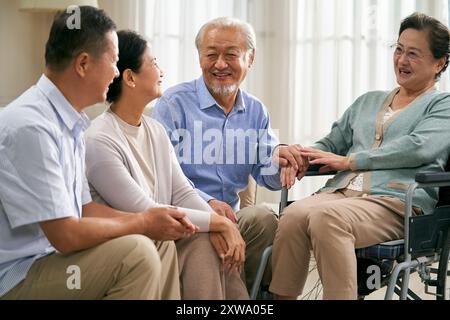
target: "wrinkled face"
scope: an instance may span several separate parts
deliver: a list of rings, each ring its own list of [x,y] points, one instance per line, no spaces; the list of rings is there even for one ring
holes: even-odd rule
[[[199,51],[200,64],[206,86],[213,95],[225,95],[235,93],[246,76],[249,69],[253,63],[254,55],[254,51],[248,51],[245,36],[240,30],[234,27],[218,28],[212,27],[206,30]]]
[[[93,97],[93,104],[105,101],[109,85],[112,83],[114,78],[119,76],[119,72],[117,68],[117,63],[119,58],[118,39],[117,35],[115,31],[111,31],[106,35],[107,41],[107,47],[104,53],[99,56],[100,57],[92,59],[92,68],[90,69],[87,88],[91,93]]]
[[[441,70],[442,66],[439,59],[438,61],[433,57],[428,40],[426,31],[420,31],[413,29],[406,29],[400,35],[397,46],[395,47],[393,56],[395,72],[398,84],[403,87],[409,90],[420,90],[434,84],[436,75]]]
[[[140,69],[138,73],[134,73],[135,84],[136,84],[135,90],[137,94],[141,95],[150,101],[159,97],[162,95],[162,86],[161,88],[163,73],[156,62],[156,59],[153,55],[150,48],[148,46],[142,57],[142,64]]]

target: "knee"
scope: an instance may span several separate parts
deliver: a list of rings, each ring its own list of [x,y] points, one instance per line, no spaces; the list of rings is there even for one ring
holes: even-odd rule
[[[160,274],[162,269],[161,264],[161,259],[159,255],[158,251],[153,241],[147,237],[142,235],[128,235],[130,236],[125,236],[118,239],[121,245],[116,247],[127,252],[124,262],[130,266],[140,266],[142,270],[146,270],[150,271],[155,274]],[[176,254],[175,248],[173,248],[173,252]]]
[[[177,249],[183,256],[188,257],[192,257],[195,259],[206,259],[206,261],[215,262],[219,262],[219,258],[217,254],[211,241],[209,233],[197,233],[187,238],[177,242]]]
[[[242,231],[242,229],[246,230],[250,228],[258,233],[270,235],[274,235],[276,230],[278,226],[278,220],[273,211],[269,207],[262,205],[257,206],[244,208],[239,214],[239,220],[238,222]]]
[[[205,254],[211,254],[215,253],[214,248],[211,242],[210,238],[209,233],[197,233],[190,237],[191,247],[192,249],[197,250],[204,253]]]

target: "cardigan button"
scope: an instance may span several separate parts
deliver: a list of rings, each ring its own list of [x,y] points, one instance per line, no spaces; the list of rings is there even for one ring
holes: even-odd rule
[[[381,138],[381,135],[380,134],[376,134],[375,138],[378,142]]]

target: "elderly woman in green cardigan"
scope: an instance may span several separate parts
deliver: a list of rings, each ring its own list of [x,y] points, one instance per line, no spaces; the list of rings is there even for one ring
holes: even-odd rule
[[[415,13],[402,21],[397,42],[394,46],[393,60],[395,73],[399,87],[390,92],[369,92],[358,98],[333,126],[329,134],[309,148],[303,148],[298,145],[289,147],[299,161],[299,167],[306,168],[308,164],[322,164],[322,171],[334,170],[338,172],[325,186],[316,193],[287,207],[278,227],[273,248],[273,276],[270,289],[279,299],[294,299],[301,294],[307,278],[311,249],[314,255],[323,287],[323,299],[357,299],[357,268],[355,249],[403,237],[403,226],[404,200],[407,186],[414,181],[415,174],[420,171],[443,172],[450,150],[450,94],[438,92],[436,84],[449,62],[449,29],[435,19],[423,14]],[[437,189],[423,189],[416,192],[413,203],[418,214],[431,212],[437,201]],[[289,187],[295,182],[295,176],[301,178],[304,173],[288,168],[282,171],[282,183]]]

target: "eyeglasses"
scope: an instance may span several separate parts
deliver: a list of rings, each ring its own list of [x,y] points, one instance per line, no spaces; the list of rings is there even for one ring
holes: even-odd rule
[[[411,62],[416,62],[422,59],[429,54],[423,54],[418,51],[415,49],[407,49],[405,50],[400,44],[396,43],[392,45],[391,44],[390,48],[393,49],[395,58],[396,57],[400,57],[404,55],[402,54],[406,54],[407,59]]]

